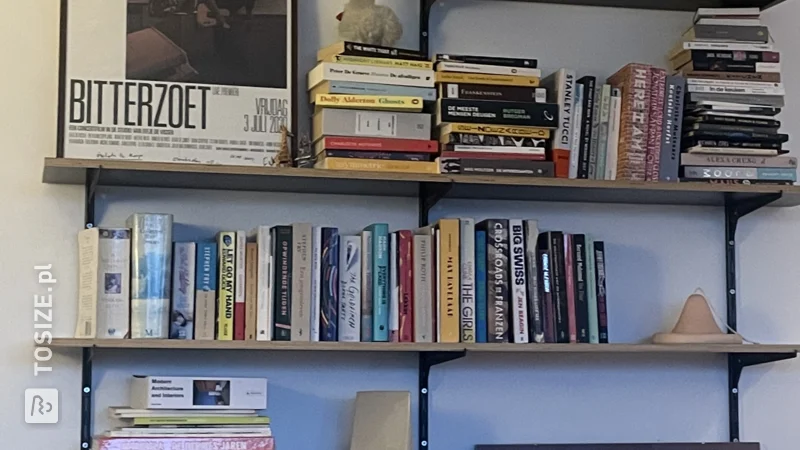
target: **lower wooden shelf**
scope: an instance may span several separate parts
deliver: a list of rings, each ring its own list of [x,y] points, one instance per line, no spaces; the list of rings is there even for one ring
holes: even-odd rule
[[[715,344],[667,345],[641,344],[446,344],[350,343],[324,342],[303,343],[299,342],[206,341],[182,340],[103,340],[59,338],[53,340],[52,348],[75,348],[163,350],[237,350],[260,351],[380,352],[458,352],[493,353],[528,353],[579,354],[594,353],[603,354],[618,353],[665,354],[695,354],[699,353],[712,354],[760,354],[764,353],[795,354],[800,350],[800,345],[719,345]]]

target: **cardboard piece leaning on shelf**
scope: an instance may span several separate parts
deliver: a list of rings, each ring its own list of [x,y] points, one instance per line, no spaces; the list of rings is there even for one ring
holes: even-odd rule
[[[677,324],[670,333],[658,333],[653,336],[653,344],[743,344],[743,338],[738,334],[725,334],[716,323],[712,309],[702,291],[698,289],[687,299]]]

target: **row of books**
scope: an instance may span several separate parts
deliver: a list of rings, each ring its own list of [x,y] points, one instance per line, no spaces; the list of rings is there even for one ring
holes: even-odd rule
[[[676,102],[674,107],[678,134],[682,138],[681,173],[682,180],[737,184],[793,184],[797,178],[797,158],[785,156],[789,135],[778,132],[782,123],[775,117],[784,106],[785,91],[781,73],[781,55],[770,41],[769,29],[761,23],[759,8],[728,8],[724,9],[700,9],[695,16],[694,24],[685,34],[670,56],[672,68],[681,76],[682,85],[676,88],[687,91],[685,103]],[[677,119],[682,111],[682,121]]]
[[[275,446],[270,418],[259,414],[266,408],[266,379],[183,377],[134,377],[131,383],[131,407],[109,407],[109,417],[119,425],[95,437],[93,446],[94,450],[133,450],[172,449],[215,450],[222,449],[273,450]]]
[[[549,232],[540,234],[537,221],[505,220],[444,219],[423,229],[389,232],[388,224],[374,224],[355,235],[340,235],[338,228],[298,224],[219,233],[216,242],[171,242],[172,220],[170,215],[134,214],[129,221],[130,228],[96,228],[80,232],[81,296],[76,338],[157,338],[164,339],[357,342],[530,343],[607,342],[605,245],[584,235]]]

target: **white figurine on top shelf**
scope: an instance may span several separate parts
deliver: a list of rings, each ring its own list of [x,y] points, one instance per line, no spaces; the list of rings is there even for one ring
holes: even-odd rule
[[[403,34],[403,29],[399,19],[395,12],[389,7],[375,4],[375,0],[350,0],[344,7],[344,11],[337,16],[339,22],[339,35],[342,40],[367,44],[392,47],[399,41]]]

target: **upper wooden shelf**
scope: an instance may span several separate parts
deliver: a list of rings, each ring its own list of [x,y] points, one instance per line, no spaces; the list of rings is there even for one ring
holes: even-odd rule
[[[695,11],[699,8],[707,7],[716,8],[758,7],[762,9],[767,9],[785,0],[543,0],[542,0],[501,0],[504,1],[512,1],[530,3],[548,3],[593,6],[658,10],[685,11]],[[431,3],[435,3],[438,0],[426,0]],[[486,1],[499,1],[497,0],[483,0]]]
[[[700,183],[656,183],[492,176],[408,174],[288,168],[272,168],[204,165],[54,158],[45,158],[43,178],[44,183],[83,185],[91,170],[97,177],[98,185],[285,192],[302,193],[393,196],[406,197],[419,195],[422,187],[449,189],[446,198],[520,200],[531,201],[722,206],[727,195],[738,201],[767,194],[782,194],[782,198],[770,205],[783,207],[800,206],[800,186],[744,185],[720,185]]]
[[[313,342],[309,343],[293,342],[219,341],[173,340],[102,340],[58,338],[53,340],[52,347],[61,348],[133,349],[146,350],[236,350],[261,351],[311,351],[334,352],[458,352],[504,353],[603,354],[623,353],[654,354],[754,354],[767,353],[792,355],[800,349],[800,345],[665,345],[641,344],[437,344],[357,343]]]

